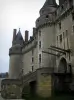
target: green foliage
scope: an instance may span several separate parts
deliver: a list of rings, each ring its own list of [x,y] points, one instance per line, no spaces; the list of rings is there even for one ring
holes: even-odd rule
[[[29,100],[74,100],[74,95],[70,94],[57,94],[59,95],[54,95],[51,97],[47,98],[43,98],[36,95],[32,95],[34,96],[30,95],[29,95],[24,99]]]
[[[49,98],[43,98],[36,96],[30,96],[27,98],[25,99],[28,100],[74,100],[74,96],[62,95],[58,96],[54,96]]]

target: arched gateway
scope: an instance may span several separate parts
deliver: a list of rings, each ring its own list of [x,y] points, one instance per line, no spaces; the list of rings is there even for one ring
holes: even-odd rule
[[[60,61],[58,68],[58,73],[67,73],[67,62],[65,58],[62,58]]]
[[[67,68],[69,67],[65,58],[61,58],[60,63],[59,61],[58,71],[59,72],[55,73],[55,82],[54,80],[55,88],[56,90],[63,91],[63,92],[66,91],[68,92],[70,88],[69,88],[71,80],[71,70],[68,72],[68,70],[66,70],[71,68]]]

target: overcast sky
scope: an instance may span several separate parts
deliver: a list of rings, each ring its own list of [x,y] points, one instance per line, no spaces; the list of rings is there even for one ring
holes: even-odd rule
[[[10,48],[12,44],[12,40],[13,30],[14,28],[19,29],[20,27],[23,36],[24,36],[24,32],[25,30],[29,30],[30,35],[32,35],[32,29],[35,25],[35,22],[39,15],[39,11],[43,4],[44,4],[45,0],[0,0],[0,72],[5,72],[9,71],[9,48]]]

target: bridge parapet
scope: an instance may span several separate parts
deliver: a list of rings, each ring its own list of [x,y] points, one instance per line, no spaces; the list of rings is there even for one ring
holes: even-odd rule
[[[16,79],[4,79],[3,81],[2,79],[1,86],[1,96],[5,99],[21,99],[21,86],[22,84],[20,80]]]
[[[37,71],[33,72],[27,74],[22,77],[21,78],[21,79],[24,84],[27,83],[32,82],[30,81],[35,81],[36,79],[36,72]]]
[[[25,83],[33,81],[36,81],[37,79],[37,75],[38,73],[45,74],[43,73],[48,74],[52,74],[53,70],[53,68],[47,67],[43,67],[45,68],[40,68],[35,71],[36,72],[31,72],[27,74],[22,77],[21,78],[22,82]]]
[[[1,94],[3,98],[8,99],[21,99],[22,97],[22,91],[24,87],[26,90],[26,87],[29,87],[27,88],[29,91],[25,91],[25,93],[31,93],[30,88],[34,94],[34,92],[41,96],[43,96],[47,97],[51,95],[51,90],[52,80],[51,80],[53,69],[51,68],[40,68],[38,69],[34,72],[30,73],[27,74],[22,77],[20,78],[22,79],[6,79],[2,80],[1,87]]]

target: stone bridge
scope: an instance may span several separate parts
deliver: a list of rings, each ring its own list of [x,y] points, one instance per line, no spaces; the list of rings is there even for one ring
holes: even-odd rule
[[[40,68],[38,69],[34,72],[29,73],[25,75],[19,79],[6,79],[2,80],[1,87],[2,87],[1,89],[1,93],[2,97],[9,99],[11,98],[15,98],[19,99],[23,97],[24,96],[26,97],[27,96],[36,94],[43,97],[47,97],[51,96],[52,84],[52,80],[51,76],[52,78],[52,73],[53,69],[51,68]]]

